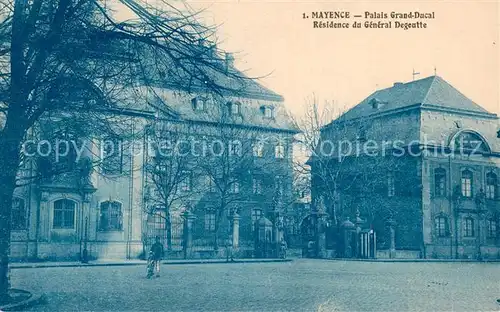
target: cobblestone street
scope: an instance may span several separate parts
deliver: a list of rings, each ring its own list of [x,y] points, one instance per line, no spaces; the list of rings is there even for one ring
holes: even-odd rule
[[[162,267],[162,277],[151,280],[145,279],[145,268],[141,266],[19,269],[12,270],[12,286],[46,294],[47,303],[31,308],[38,311],[73,311],[77,310],[114,311],[134,310],[163,311],[197,311],[201,310],[220,311],[361,311],[408,311],[466,311],[479,310],[496,311],[499,307],[496,302],[500,295],[500,265],[496,263],[485,264],[473,263],[387,263],[308,260],[298,260],[290,263],[208,264],[194,265],[166,265]]]

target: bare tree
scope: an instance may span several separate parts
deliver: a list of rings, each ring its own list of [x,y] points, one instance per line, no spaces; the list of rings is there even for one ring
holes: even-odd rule
[[[8,301],[8,284],[7,273],[10,242],[12,198],[21,160],[22,144],[27,134],[43,117],[66,113],[92,123],[105,125],[111,113],[119,113],[131,108],[138,102],[130,100],[137,87],[166,86],[183,90],[208,89],[216,93],[226,89],[215,77],[220,73],[228,74],[218,58],[212,28],[197,23],[194,14],[184,12],[163,1],[163,7],[155,10],[138,0],[121,0],[135,15],[135,20],[117,21],[103,0],[1,0],[0,5],[0,129],[0,165],[2,169],[0,176],[0,240],[0,301]]]

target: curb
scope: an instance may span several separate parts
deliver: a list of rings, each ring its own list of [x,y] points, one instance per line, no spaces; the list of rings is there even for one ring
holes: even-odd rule
[[[31,294],[31,296],[27,299],[23,301],[2,306],[0,306],[0,311],[16,311],[23,310],[30,307],[44,302],[45,298],[44,294],[39,295],[35,295],[30,292],[26,291],[27,292]]]
[[[59,263],[55,264],[49,263],[20,265],[10,266],[11,270],[15,269],[38,268],[78,267],[95,267],[116,266],[114,267],[123,266],[129,266],[146,265],[146,260],[141,262],[133,262],[129,263],[125,262],[121,263],[117,262],[118,263],[86,263],[88,264],[80,263]],[[187,260],[186,261],[170,262],[171,261],[162,262],[163,265],[176,265],[199,264],[215,264],[248,263],[269,263],[286,262],[290,262],[294,260],[290,259],[276,259],[264,260],[266,259],[258,260],[238,260],[236,259],[232,261],[220,260],[212,260],[214,261],[206,260],[195,260],[191,261]]]
[[[340,258],[336,259],[328,258],[322,259],[316,259],[319,260],[340,261],[349,262],[347,261],[354,262],[363,262],[396,263],[405,263],[403,262],[410,263],[500,263],[500,260],[493,259],[491,260],[480,260],[458,259],[362,259]]]

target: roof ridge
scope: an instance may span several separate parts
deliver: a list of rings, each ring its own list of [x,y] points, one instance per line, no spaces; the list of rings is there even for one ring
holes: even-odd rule
[[[434,76],[426,77],[428,78],[432,77],[432,81],[427,90],[427,91],[420,104],[421,105],[426,102],[428,96],[436,80],[437,76],[435,74]],[[426,79],[425,77],[424,79]]]

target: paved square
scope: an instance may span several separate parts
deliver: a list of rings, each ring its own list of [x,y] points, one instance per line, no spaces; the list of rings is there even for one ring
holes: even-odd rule
[[[210,264],[192,265],[163,265],[161,278],[149,280],[145,278],[145,266],[17,269],[12,270],[12,282],[14,287],[46,293],[48,303],[31,308],[37,311],[69,311],[82,310],[105,311],[282,311],[495,311],[500,309],[496,301],[500,296],[500,263],[399,263],[351,262],[320,260],[299,260],[289,263]]]

